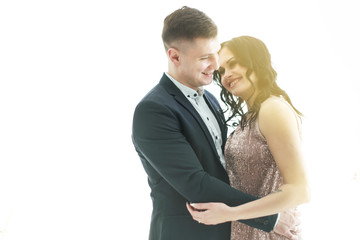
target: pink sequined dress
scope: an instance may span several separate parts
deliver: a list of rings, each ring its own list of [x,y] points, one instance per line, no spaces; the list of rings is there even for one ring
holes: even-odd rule
[[[235,188],[258,197],[263,197],[275,191],[283,184],[283,180],[275,161],[268,147],[266,140],[259,130],[257,121],[254,121],[251,128],[247,125],[243,130],[239,126],[228,139],[225,148],[226,167],[230,180],[231,185]],[[239,222],[232,222],[231,236],[231,240],[277,240],[288,239],[274,232],[268,233],[258,229],[253,228]]]

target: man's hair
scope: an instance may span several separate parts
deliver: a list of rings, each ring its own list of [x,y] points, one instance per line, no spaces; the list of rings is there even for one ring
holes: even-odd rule
[[[166,50],[172,46],[172,42],[180,40],[188,40],[192,41],[196,38],[207,38],[205,39],[215,38],[217,35],[217,27],[215,23],[204,13],[194,8],[185,6],[170,14],[164,19],[164,23],[162,35],[163,42]]]

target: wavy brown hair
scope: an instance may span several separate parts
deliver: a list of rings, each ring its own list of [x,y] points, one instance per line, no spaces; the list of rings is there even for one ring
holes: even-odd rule
[[[221,87],[221,91],[220,95],[221,99],[225,104],[226,108],[224,112],[231,111],[226,122],[229,126],[229,122],[240,117],[240,121],[233,123],[233,127],[239,124],[243,130],[248,123],[250,127],[258,116],[261,104],[272,95],[280,97],[281,96],[288,102],[300,118],[304,115],[294,107],[287,93],[277,85],[276,81],[277,75],[276,71],[273,68],[271,62],[271,56],[265,44],[259,39],[249,36],[241,36],[232,39],[221,44],[221,49],[225,47],[231,51],[238,64],[247,68],[246,77],[250,81],[255,93],[255,86],[250,76],[254,72],[259,80],[257,85],[259,94],[255,98],[254,103],[248,111],[244,112],[245,100],[235,96],[224,88],[221,83],[221,75],[218,70],[214,74],[214,81]]]

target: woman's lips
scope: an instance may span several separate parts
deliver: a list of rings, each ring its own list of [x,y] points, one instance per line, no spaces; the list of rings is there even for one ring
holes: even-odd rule
[[[234,79],[228,82],[229,87],[231,88],[237,84],[242,78],[243,77],[239,77],[239,78]]]

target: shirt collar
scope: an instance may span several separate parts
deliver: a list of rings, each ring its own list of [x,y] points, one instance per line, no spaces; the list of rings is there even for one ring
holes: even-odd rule
[[[166,75],[179,89],[187,98],[195,99],[195,100],[203,96],[204,91],[203,87],[199,87],[198,91],[196,91],[193,89],[183,84],[176,80],[166,72],[165,73]]]

